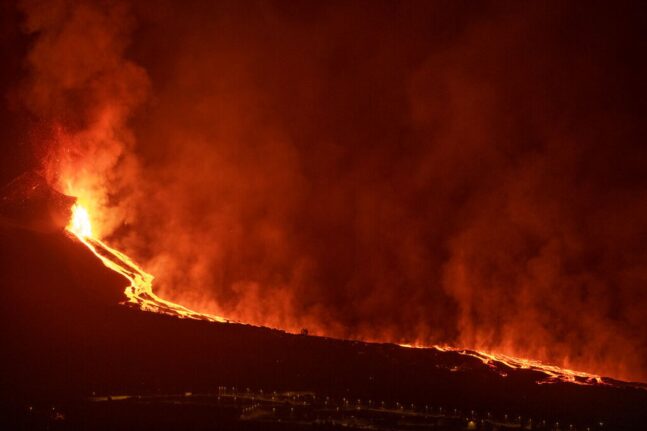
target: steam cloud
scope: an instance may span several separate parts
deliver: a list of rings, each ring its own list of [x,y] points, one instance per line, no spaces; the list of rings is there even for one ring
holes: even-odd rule
[[[240,321],[336,336],[386,341],[452,344],[506,353],[627,379],[647,381],[647,150],[644,145],[645,87],[643,12],[632,5],[542,3],[410,2],[188,2],[60,3],[24,2],[28,29],[38,36],[29,55],[30,74],[25,99],[32,112],[51,123],[56,143],[48,150],[63,177],[78,175],[82,193],[99,194],[103,233],[155,275],[159,295],[185,305]]]

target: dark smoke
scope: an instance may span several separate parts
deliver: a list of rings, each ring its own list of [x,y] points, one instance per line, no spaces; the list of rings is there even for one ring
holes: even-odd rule
[[[305,326],[318,334],[400,342],[443,343],[503,352],[627,379],[647,380],[647,148],[644,144],[646,110],[644,10],[639,3],[399,2],[155,2],[124,4],[102,3],[96,9],[116,21],[104,27],[119,34],[114,46],[93,46],[64,58],[46,57],[43,63],[74,68],[82,54],[106,83],[114,83],[125,69],[132,85],[103,93],[73,83],[37,109],[46,118],[63,107],[73,118],[56,119],[71,128],[88,129],[87,113],[108,100],[123,108],[115,128],[127,134],[106,179],[119,172],[119,193],[105,202],[118,208],[120,224],[109,239],[139,260],[156,277],[159,294],[200,310],[219,313],[232,319],[295,330]],[[147,103],[132,116],[149,87],[138,66],[147,71],[151,87]],[[93,61],[108,52],[117,56],[114,65]],[[123,170],[123,157],[136,158],[139,168]],[[83,25],[71,39],[84,37]],[[33,50],[30,57],[53,54]]]

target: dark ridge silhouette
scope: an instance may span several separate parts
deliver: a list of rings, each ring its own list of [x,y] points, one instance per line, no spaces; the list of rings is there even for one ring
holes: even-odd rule
[[[60,193],[50,187],[45,179],[34,171],[27,171],[12,180],[0,189],[0,223],[5,225],[44,232],[53,232],[63,230],[70,218],[71,213],[70,209],[75,200],[75,198]]]

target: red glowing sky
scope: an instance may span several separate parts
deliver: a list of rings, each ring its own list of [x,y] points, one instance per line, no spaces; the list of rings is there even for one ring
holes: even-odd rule
[[[647,148],[643,145],[646,107],[643,23],[646,17],[640,5],[477,2],[221,2],[213,6],[202,2],[27,2],[3,7],[3,48],[9,53],[3,75],[2,138],[9,148],[2,179],[41,165],[55,186],[91,199],[100,235],[132,256],[154,275],[160,295],[191,307],[247,322],[336,336],[401,342],[446,343],[507,353],[625,379],[647,380],[647,173]]]

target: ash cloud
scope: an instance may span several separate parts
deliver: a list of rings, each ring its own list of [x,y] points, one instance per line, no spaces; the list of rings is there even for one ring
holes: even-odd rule
[[[102,180],[118,177],[129,224],[112,223],[111,239],[155,274],[159,294],[185,305],[241,321],[334,336],[386,341],[452,344],[507,353],[626,379],[647,380],[647,269],[647,150],[643,144],[645,109],[643,10],[639,4],[539,4],[451,2],[323,2],[223,2],[213,6],[198,2],[136,2],[116,22],[138,22],[133,33],[120,35],[114,63],[138,75],[122,92],[95,92],[75,83],[81,101],[64,101],[75,122],[106,100],[125,101],[117,127],[134,135],[118,141],[118,155]],[[44,112],[58,112],[58,94],[48,90]],[[116,174],[123,158],[134,158],[139,168]],[[63,71],[81,61],[74,55],[63,58]],[[40,56],[37,44],[30,57]],[[122,82],[111,74],[108,83]]]
[[[138,163],[132,152],[134,141],[133,134],[127,123],[133,112],[147,97],[149,83],[146,71],[124,56],[129,40],[129,35],[135,21],[128,4],[124,2],[103,2],[56,0],[49,1],[27,0],[18,3],[17,9],[24,14],[23,31],[31,37],[31,45],[24,61],[26,73],[21,85],[10,96],[25,107],[33,121],[32,137],[36,141],[41,173],[59,190],[75,197],[95,215],[97,235],[107,235],[127,220],[130,206],[128,189],[136,183]]]

